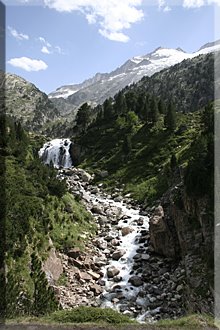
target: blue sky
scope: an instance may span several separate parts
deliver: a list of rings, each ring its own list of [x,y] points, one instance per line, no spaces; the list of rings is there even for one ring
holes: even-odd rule
[[[174,48],[180,47],[189,52],[194,52],[204,44],[220,38],[219,30],[214,31],[214,13],[219,11],[220,0],[184,0],[180,1],[166,0],[151,1],[147,0],[5,0],[6,10],[6,70],[21,76],[33,83],[44,92],[48,93],[63,85],[71,83],[78,83],[93,76],[96,72],[110,72],[133,56],[147,54],[159,46]]]

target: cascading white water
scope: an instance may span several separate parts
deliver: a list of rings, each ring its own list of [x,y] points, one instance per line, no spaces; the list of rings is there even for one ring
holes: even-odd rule
[[[104,275],[103,279],[105,282],[105,289],[102,295],[102,307],[109,307],[121,311],[122,305],[126,306],[126,310],[128,310],[128,305],[135,301],[139,304],[137,305],[144,307],[145,301],[139,294],[142,290],[142,285],[136,287],[129,282],[132,275],[136,275],[141,277],[141,272],[133,272],[134,257],[137,253],[137,250],[143,248],[143,244],[139,243],[138,240],[141,230],[149,230],[149,217],[147,216],[140,215],[140,210],[128,206],[122,202],[116,202],[112,199],[108,198],[104,198],[96,194],[95,197],[87,195],[87,198],[91,198],[93,205],[103,205],[105,208],[110,209],[115,207],[121,210],[122,219],[119,221],[117,226],[110,228],[109,236],[119,239],[120,244],[116,248],[116,250],[124,250],[124,255],[117,260],[111,259],[108,264],[101,269]],[[113,278],[109,278],[107,274],[108,268],[114,266],[119,272],[118,277],[119,279],[116,283]],[[123,236],[122,233],[123,227],[131,228],[131,232]],[[144,317],[141,311],[137,318],[141,322]],[[117,299],[117,293],[120,293],[122,299]],[[115,292],[115,287],[118,287]]]
[[[70,154],[70,146],[72,142],[68,139],[55,139],[45,143],[41,149],[39,151],[39,156],[42,160],[44,163],[49,165],[52,163],[55,168],[63,167],[64,168],[69,168],[72,166],[72,162]]]

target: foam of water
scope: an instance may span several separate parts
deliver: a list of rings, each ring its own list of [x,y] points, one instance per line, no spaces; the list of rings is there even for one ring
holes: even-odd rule
[[[116,202],[111,199],[101,197],[96,195],[93,203],[101,203],[107,208],[116,207],[120,209],[123,216],[127,216],[125,223],[123,219],[119,221],[117,227],[121,228],[124,227],[129,227],[133,229],[132,232],[122,237],[121,230],[119,230],[119,235],[121,243],[116,249],[125,250],[126,252],[118,261],[114,260],[111,260],[108,265],[107,265],[102,268],[102,272],[104,273],[103,280],[105,280],[105,290],[102,296],[102,307],[110,307],[117,310],[120,310],[120,306],[125,302],[119,303],[112,303],[111,300],[115,295],[112,291],[112,288],[116,285],[120,286],[120,291],[126,299],[127,302],[132,301],[140,301],[140,297],[138,297],[138,293],[142,290],[142,287],[136,287],[132,286],[129,282],[130,277],[135,274],[131,274],[134,262],[133,258],[138,248],[142,247],[136,240],[139,235],[140,229],[148,230],[149,226],[149,219],[147,216],[143,216],[139,214],[139,210],[133,208],[129,208],[122,202]],[[115,283],[113,280],[108,278],[107,273],[107,268],[111,266],[115,266],[121,272],[117,275],[123,278],[119,283]],[[113,227],[110,233],[113,237],[118,235],[118,231]],[[137,225],[137,220],[141,217],[143,220],[143,225]],[[140,317],[140,323],[142,320],[144,317]]]
[[[63,167],[64,168],[68,168],[72,166],[72,162],[71,157],[69,152],[70,146],[72,142],[68,139],[55,139],[45,143],[41,149],[39,151],[39,156],[43,161],[45,164],[49,165],[52,163],[55,168]]]

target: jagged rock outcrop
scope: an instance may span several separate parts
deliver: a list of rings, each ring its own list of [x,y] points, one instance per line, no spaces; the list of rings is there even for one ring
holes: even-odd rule
[[[63,272],[63,268],[62,263],[60,259],[57,255],[56,251],[52,244],[52,240],[51,243],[51,248],[49,254],[47,258],[43,264],[43,269],[47,277],[48,281],[50,284],[54,284],[54,282],[58,280],[60,276]]]
[[[160,204],[155,210],[153,215],[150,220],[150,232],[151,234],[150,239],[152,244],[154,248],[154,251],[160,254],[164,255],[168,257],[175,257],[175,249],[172,234],[164,217],[164,212],[163,208]]]
[[[210,214],[210,201],[208,197],[199,198],[195,198],[188,196],[181,182],[168,191],[161,199],[161,205],[157,208],[150,220],[150,240],[155,252],[168,257],[171,257],[176,260],[182,259],[186,274],[186,283],[185,287],[186,303],[190,311],[213,312],[213,298],[212,294],[213,286],[213,266],[214,250],[213,246],[214,238],[214,232],[213,215]]]

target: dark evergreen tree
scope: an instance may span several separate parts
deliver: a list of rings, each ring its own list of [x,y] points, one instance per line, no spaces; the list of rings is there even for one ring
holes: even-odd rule
[[[135,91],[130,91],[125,94],[125,96],[126,102],[128,110],[128,111],[132,111],[136,112],[137,104],[137,97],[136,93],[133,92]]]
[[[203,111],[202,118],[202,122],[204,129],[205,132],[214,133],[214,108],[212,103],[209,103],[205,108]]]
[[[148,107],[148,98],[147,98],[145,93],[139,93],[137,100],[136,108],[136,112],[141,120],[147,121],[146,120],[146,110]]]
[[[33,303],[32,310],[33,314],[38,316],[46,314],[55,310],[58,308],[58,303],[55,296],[54,292],[51,287],[49,287],[47,279],[45,274],[42,270],[41,262],[35,253],[32,253],[31,258],[31,275],[33,282],[34,287],[33,298]]]
[[[127,111],[127,106],[126,99],[123,93],[121,91],[115,96],[115,100],[114,109],[115,113],[119,115],[120,114],[125,114]]]
[[[82,128],[82,131],[85,131],[89,123],[89,115],[91,107],[86,103],[84,103],[79,109],[76,116],[76,125],[81,128]]]
[[[159,117],[159,113],[157,103],[155,97],[153,96],[150,101],[149,109],[148,114],[148,122],[149,122],[153,125],[158,121]]]
[[[131,137],[131,135],[129,134],[125,136],[124,141],[122,146],[122,150],[125,155],[127,155],[131,152],[132,148]]]
[[[165,114],[166,110],[165,104],[164,103],[162,99],[160,99],[158,103],[158,110],[160,114]]]
[[[112,119],[114,115],[113,110],[112,99],[110,98],[108,99],[106,99],[103,105],[103,117],[105,121],[111,120]]]
[[[170,161],[170,166],[172,171],[174,171],[176,169],[177,165],[177,159],[175,154],[173,153],[172,153]]]
[[[164,125],[167,130],[172,132],[175,131],[176,127],[176,112],[174,104],[173,105],[172,101],[171,101],[168,106],[167,111],[164,118]]]

